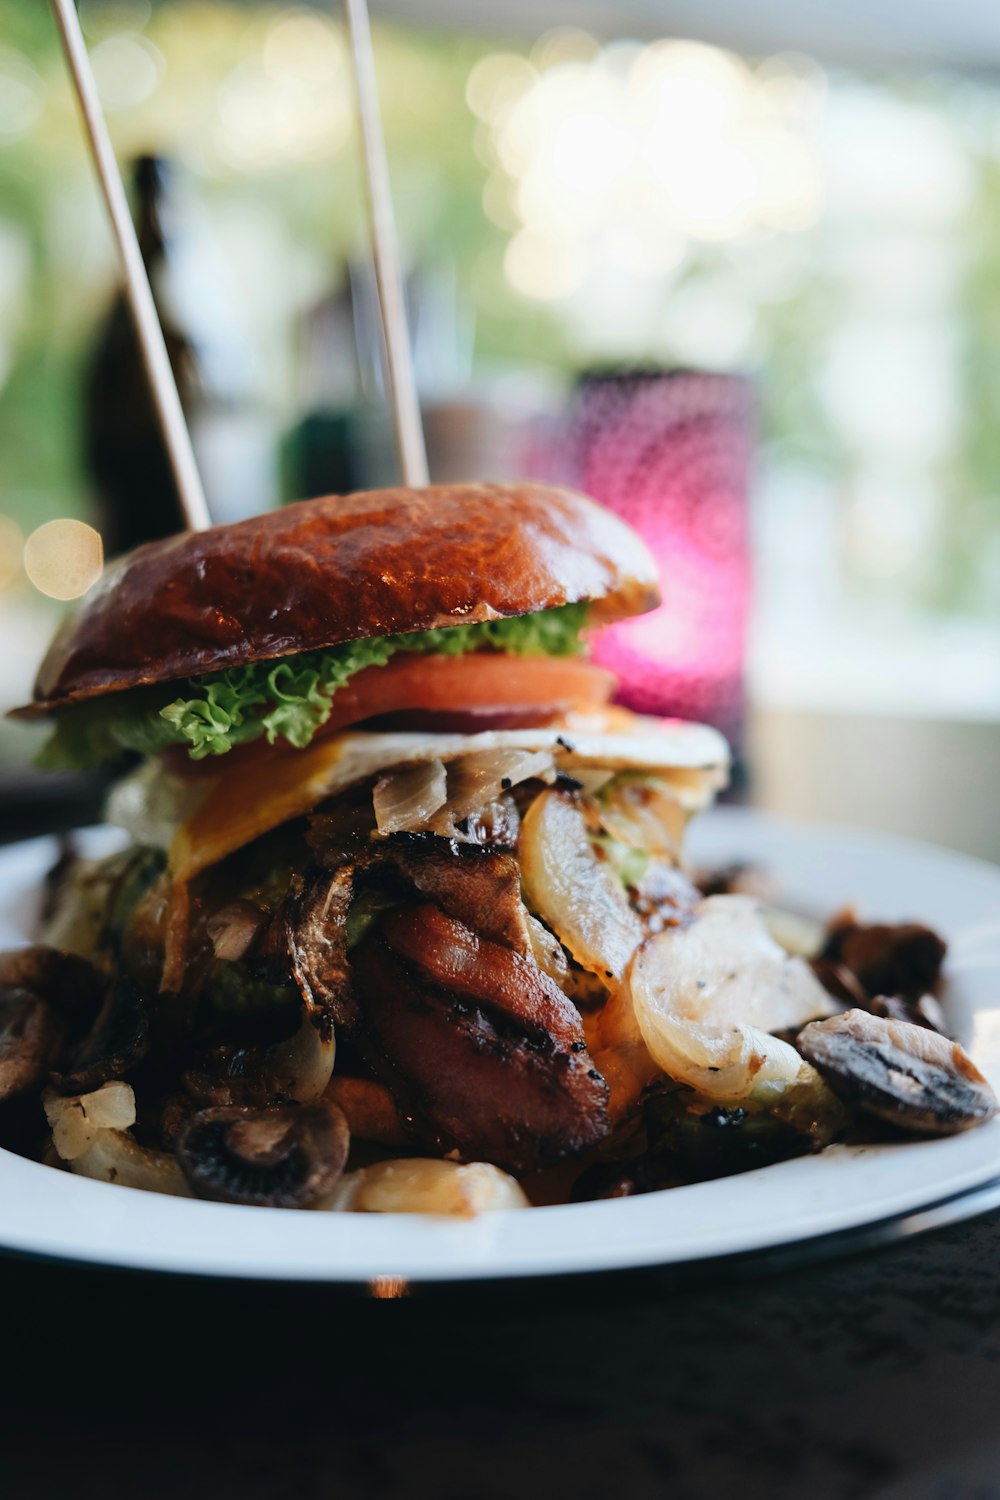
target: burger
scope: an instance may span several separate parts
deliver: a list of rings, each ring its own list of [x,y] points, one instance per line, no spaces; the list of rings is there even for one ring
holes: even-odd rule
[[[39,671],[33,703],[15,714],[51,723],[42,762],[53,767],[122,763],[107,815],[131,840],[102,859],[66,858],[51,878],[44,943],[0,959],[0,982],[21,997],[22,1033],[35,1038],[0,1091],[45,1108],[37,1150],[55,1165],[110,1180],[239,1203],[289,1206],[399,1206],[418,1182],[421,1204],[567,1195],[581,1176],[615,1158],[657,1067],[637,1027],[610,1022],[632,955],[649,936],[686,925],[700,897],[681,864],[684,826],[727,779],[728,747],[710,727],[639,717],[612,705],[614,678],[586,657],[592,631],[658,604],[657,571],[643,543],[623,522],[581,495],[549,486],[471,484],[368,492],[303,502],[264,516],[144,545],[112,566],[57,636]]]
[[[107,810],[120,846],[99,858],[63,857],[50,877],[43,942],[0,957],[0,1142],[60,1168],[118,1184],[245,1205],[456,1214],[649,1191],[744,1170],[829,1144],[850,1128],[941,1135],[984,1123],[999,1107],[990,1086],[942,1027],[937,1000],[945,944],[921,924],[865,926],[847,914],[830,927],[764,910],[744,871],[693,879],[684,864],[684,828],[727,779],[727,745],[710,727],[638,717],[612,705],[615,680],[586,657],[592,631],[658,603],[656,572],[644,545],[624,524],[579,494],[537,485],[457,485],[315,499],[263,517],[143,546],[113,566],[52,644],[23,717],[49,719],[48,765],[122,764]]]

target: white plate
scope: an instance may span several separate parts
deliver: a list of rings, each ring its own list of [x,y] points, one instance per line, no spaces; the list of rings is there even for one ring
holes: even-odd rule
[[[681,1263],[796,1244],[904,1216],[989,1183],[1000,1175],[1000,1120],[953,1138],[862,1148],[838,1148],[734,1177],[635,1198],[487,1215],[468,1223],[418,1216],[341,1215],[244,1208],[165,1197],[77,1178],[0,1151],[0,1246],[11,1250],[132,1268],[213,1275],[366,1284],[384,1278],[439,1282],[589,1272]],[[950,941],[948,1017],[996,1088],[1000,1089],[1000,869],[935,848],[881,836],[799,824],[734,809],[719,809],[700,820],[692,830],[692,857],[707,864],[746,857],[773,870],[788,901],[822,915],[849,901],[871,918],[927,920]],[[31,933],[40,878],[52,859],[53,843],[41,840],[0,851],[0,947],[10,947]]]

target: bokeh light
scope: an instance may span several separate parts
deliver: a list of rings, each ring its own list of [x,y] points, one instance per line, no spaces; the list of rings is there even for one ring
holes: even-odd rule
[[[261,55],[239,63],[224,81],[218,95],[218,121],[214,146],[227,166],[243,171],[265,170],[301,160],[322,159],[338,153],[349,140],[353,126],[353,98],[343,37],[330,20],[316,13],[297,8],[278,16],[268,27]]]
[[[140,32],[150,20],[152,8],[151,0],[79,0],[78,9],[82,27],[87,37],[96,41],[119,32]]]
[[[42,78],[21,53],[9,47],[0,47],[0,144],[10,143],[30,129],[40,117],[44,106],[46,89]]]
[[[103,566],[103,547],[100,535],[93,527],[79,520],[63,518],[44,523],[31,533],[23,546],[23,564],[25,572],[39,592],[53,599],[67,601],[81,597],[97,581]]]
[[[152,96],[164,73],[164,59],[159,50],[145,37],[124,32],[107,36],[91,50],[91,61],[98,90],[103,104],[109,112],[132,110]]]
[[[688,244],[719,244],[754,234],[804,230],[816,222],[823,205],[822,176],[814,137],[815,101],[824,87],[821,71],[797,58],[771,58],[757,70],[724,49],[691,42],[619,43],[601,48],[586,32],[551,32],[533,48],[530,60],[508,52],[481,58],[469,75],[466,97],[470,108],[489,132],[478,152],[495,173],[484,195],[494,221],[513,235],[504,264],[507,280],[521,294],[552,301],[567,298],[581,286],[580,267],[597,274],[607,265],[637,277],[660,278],[682,264]],[[539,246],[547,239],[558,262],[546,273],[539,263]],[[518,223],[506,225],[500,206],[512,207]]]
[[[0,514],[0,590],[8,588],[21,573],[24,549],[24,536],[20,527],[12,517]]]

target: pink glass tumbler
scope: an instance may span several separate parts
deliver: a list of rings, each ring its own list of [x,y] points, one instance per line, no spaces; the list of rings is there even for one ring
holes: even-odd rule
[[[743,707],[743,678],[750,582],[747,524],[747,493],[754,434],[754,405],[750,383],[742,377],[689,371],[587,375],[582,379],[570,428],[575,478],[580,488],[622,516],[643,536],[658,563],[665,602],[653,612],[604,630],[595,644],[595,659],[615,671],[620,681],[618,701],[639,712],[698,720],[714,724],[739,744]]]

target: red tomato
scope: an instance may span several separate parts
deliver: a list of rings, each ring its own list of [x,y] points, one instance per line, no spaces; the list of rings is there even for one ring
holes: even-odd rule
[[[387,715],[415,715],[420,729],[465,732],[483,728],[510,728],[547,723],[571,711],[596,709],[608,703],[616,682],[612,673],[577,658],[521,657],[498,652],[480,652],[458,656],[397,654],[384,666],[370,666],[356,673],[334,696],[331,716],[316,735],[317,740],[355,724]],[[272,748],[262,739],[234,749],[222,758],[211,756],[193,763],[183,747],[171,747],[165,756],[172,771],[194,776],[218,774],[263,755],[296,752],[283,740]]]

